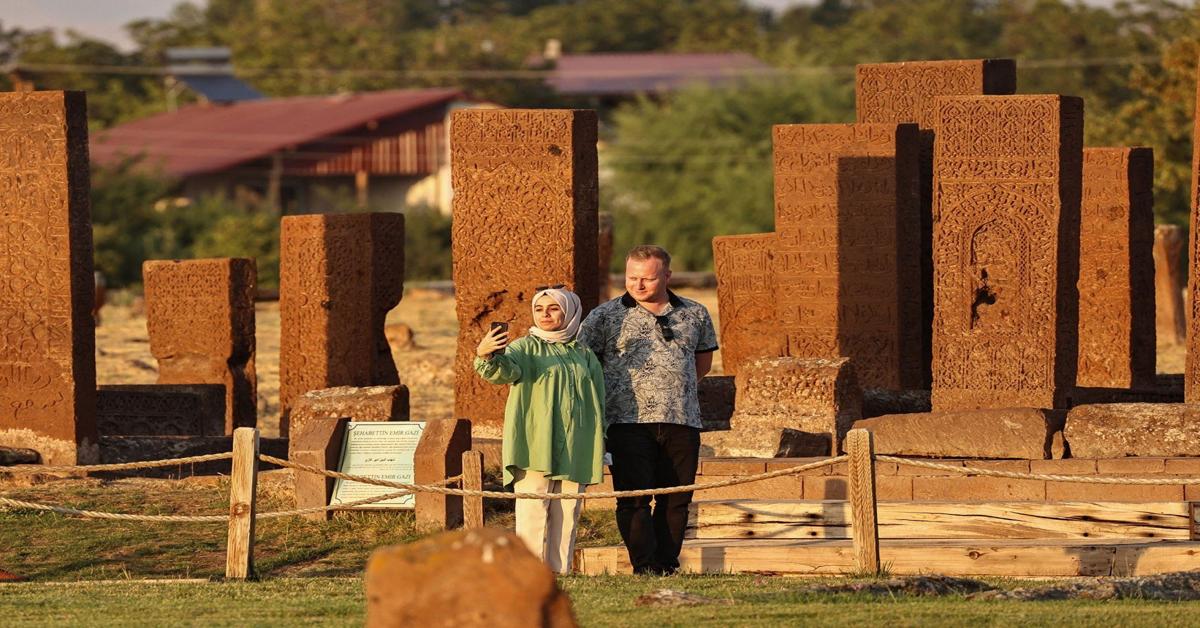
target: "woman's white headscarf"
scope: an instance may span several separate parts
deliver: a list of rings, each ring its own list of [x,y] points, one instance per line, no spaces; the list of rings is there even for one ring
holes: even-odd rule
[[[547,342],[556,343],[564,343],[575,339],[580,327],[582,310],[580,299],[574,292],[564,289],[549,288],[536,293],[531,302],[531,310],[543,296],[549,296],[562,308],[566,324],[562,329],[554,331],[543,330],[535,324],[529,329],[531,334]],[[537,314],[535,310],[533,314],[536,320]]]

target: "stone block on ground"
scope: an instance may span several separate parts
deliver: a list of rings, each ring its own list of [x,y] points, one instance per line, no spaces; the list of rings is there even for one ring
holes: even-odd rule
[[[734,411],[736,388],[734,376],[707,376],[698,381],[698,394],[701,419],[705,431],[724,430],[729,429],[730,420]]]
[[[414,457],[414,480],[416,484],[434,484],[461,473],[462,467],[462,453],[472,448],[471,421],[464,419],[440,419],[426,421]],[[417,492],[415,496],[416,521],[419,526],[432,526],[444,529],[461,525],[463,513],[461,497],[424,492]]]
[[[1030,408],[995,409],[886,415],[857,421],[853,426],[873,432],[876,454],[921,457],[1047,459],[1052,457],[1053,436],[1063,429],[1065,412]]]
[[[1107,404],[1083,405],[1071,409],[1067,417],[1064,436],[1074,458],[1116,458],[1130,456],[1178,457],[1200,456],[1200,404],[1115,403]]]
[[[457,628],[467,626],[495,628],[572,628],[576,625],[568,596],[558,588],[556,577],[513,533],[493,528],[483,528],[442,533],[416,542],[377,549],[371,554],[364,576],[368,628],[385,628],[414,626]]]
[[[824,453],[835,453],[840,449],[841,441],[853,422],[861,417],[861,392],[849,359],[766,358],[744,365],[737,378],[736,404],[729,431],[702,433],[702,455],[725,456],[774,457],[779,450],[784,429],[791,429],[809,433],[829,435],[830,450]]]
[[[863,393],[863,417],[867,418],[891,414],[903,414],[927,412],[931,411],[930,390],[892,390],[876,388],[864,388]]]
[[[403,385],[362,387],[342,386],[310,391],[297,398],[287,418],[287,429],[281,429],[281,433],[292,434],[301,434],[310,421],[321,419],[346,418],[355,421],[407,421],[409,417],[409,390]],[[289,446],[289,451],[297,451],[295,444]]]
[[[0,466],[5,466],[31,464],[40,464],[40,456],[37,451],[31,449],[19,448],[0,447]]]
[[[0,199],[0,249],[5,280],[0,285],[0,319],[5,320],[0,349],[0,446],[35,449],[47,465],[93,464],[99,457],[95,415],[95,322],[92,314],[95,295],[92,232],[89,205],[90,194],[86,97],[83,91],[0,92],[0,177],[4,187]]]
[[[226,434],[228,423],[226,386],[222,384],[150,384],[146,385],[103,385],[98,387],[96,399],[97,426],[100,435],[157,436],[221,436]]]
[[[145,292],[146,324],[152,353],[158,362],[158,384],[219,384],[224,390],[225,427],[221,433],[232,434],[237,427],[255,427],[257,404],[256,349],[254,297],[256,291],[256,261],[249,258],[216,258],[185,260],[152,260],[142,263]]]
[[[455,364],[455,416],[471,418],[480,433],[500,434],[508,388],[487,383],[473,372],[474,349],[493,321],[509,322],[511,339],[523,336],[532,324],[530,301],[539,285],[565,284],[579,295],[585,317],[598,301],[598,205],[597,118],[594,110],[465,109],[453,112],[450,128],[451,173],[453,193],[453,276],[459,332]]]
[[[300,428],[293,431],[289,439],[289,461],[316,467],[326,470],[338,470],[345,431],[350,419],[344,418],[313,418],[304,422]],[[299,470],[295,470],[293,481],[297,509],[328,505],[334,488],[335,479]],[[305,516],[312,520],[328,520],[332,510]]]
[[[108,464],[170,459],[228,452],[232,450],[233,436],[100,436],[100,463]],[[202,475],[228,475],[230,471],[230,459],[207,462],[122,471],[102,472],[101,477],[131,477],[180,478]],[[288,438],[260,438],[260,453],[281,458],[287,456]],[[260,462],[260,472],[277,467]]]

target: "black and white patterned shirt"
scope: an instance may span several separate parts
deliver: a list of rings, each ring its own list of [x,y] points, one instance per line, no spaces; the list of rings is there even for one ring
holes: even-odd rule
[[[718,347],[716,334],[709,312],[700,304],[668,291],[669,303],[663,314],[657,316],[638,304],[628,293],[598,306],[583,321],[578,337],[579,342],[591,348],[603,366],[606,394],[606,426],[619,423],[669,423],[701,428],[695,361],[696,354],[715,351]]]

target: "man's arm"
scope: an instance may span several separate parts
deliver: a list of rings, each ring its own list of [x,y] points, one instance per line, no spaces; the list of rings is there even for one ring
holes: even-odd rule
[[[713,351],[708,351],[706,352],[695,354],[695,364],[697,379],[698,380],[704,377],[710,372],[713,360]]]

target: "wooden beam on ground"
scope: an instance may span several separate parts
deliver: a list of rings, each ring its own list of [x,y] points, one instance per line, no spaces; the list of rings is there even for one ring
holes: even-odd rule
[[[462,453],[462,488],[469,490],[482,490],[482,469],[483,463],[482,452],[475,450],[469,450]],[[484,520],[483,497],[463,496],[463,505],[464,528],[484,528]]]
[[[1149,575],[1195,569],[1200,552],[1200,543],[1188,541],[1115,542],[1111,541],[1039,540],[976,541],[961,540],[891,540],[880,542],[880,557],[894,575],[938,574],[955,576],[1052,577],[1115,575]],[[680,555],[681,571],[696,573],[762,573],[804,575],[824,575],[857,572],[854,548],[849,540],[699,540],[686,542]],[[623,546],[583,548],[577,552],[578,571],[588,575],[631,572],[627,552]]]
[[[259,431],[254,428],[236,428],[233,438],[233,454],[230,495],[230,515],[228,531],[226,579],[247,579],[253,575],[253,549],[255,521],[257,475],[259,448]]]
[[[880,539],[928,538],[953,539],[1137,539],[1200,540],[1190,535],[1189,503],[1181,502],[1132,503],[1128,502],[880,502],[876,505]],[[707,539],[784,539],[850,539],[850,507],[845,501],[799,501],[726,500],[694,503],[688,538]]]
[[[877,523],[877,511],[874,456],[872,435],[868,430],[857,429],[848,431],[846,441],[846,448],[848,459],[848,492],[852,524],[851,530],[857,571],[861,573],[878,574],[880,570],[879,545],[879,533]]]

